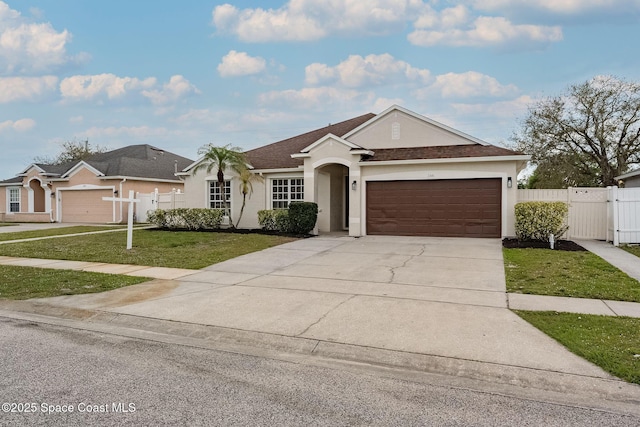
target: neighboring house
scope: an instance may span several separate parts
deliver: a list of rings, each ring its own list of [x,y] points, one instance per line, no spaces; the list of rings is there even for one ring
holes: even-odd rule
[[[640,188],[640,169],[615,177],[616,181],[624,181],[624,188]]]
[[[122,196],[127,197],[130,190],[143,193],[160,192],[183,189],[183,182],[174,174],[194,161],[149,145],[134,145],[107,152],[93,155],[85,160],[60,165],[32,164],[15,177],[0,182],[0,221],[15,222],[47,222],[116,223],[126,221],[128,209],[128,203],[103,201],[102,197]]]
[[[514,207],[517,197],[517,175],[524,168],[529,157],[520,153],[494,146],[398,106],[394,106],[377,115],[368,114],[248,151],[246,155],[253,172],[262,176],[265,182],[254,184],[254,191],[246,206],[240,227],[258,227],[257,210],[286,208],[289,202],[303,200],[317,202],[320,208],[316,232],[348,231],[351,236],[390,234],[400,235],[482,237],[500,237],[514,235]],[[218,208],[222,206],[214,169],[209,175],[203,169],[193,172],[200,159],[178,174],[184,178],[187,206]],[[225,171],[233,219],[238,217],[242,201],[238,179],[232,171]]]

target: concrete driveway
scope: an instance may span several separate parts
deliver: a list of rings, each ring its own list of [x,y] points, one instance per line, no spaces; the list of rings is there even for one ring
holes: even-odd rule
[[[72,307],[104,311],[126,315],[219,327],[239,333],[251,333],[280,340],[287,339],[321,354],[369,361],[374,350],[378,361],[394,363],[398,358],[434,371],[458,374],[469,369],[469,362],[490,371],[487,375],[520,378],[522,367],[534,374],[545,371],[589,378],[613,379],[598,367],[576,356],[507,309],[501,243],[499,239],[479,239],[370,236],[356,239],[347,237],[322,237],[300,240],[217,264],[176,281],[142,284],[101,294],[49,298],[49,302]],[[420,361],[409,361],[411,356],[421,356]]]

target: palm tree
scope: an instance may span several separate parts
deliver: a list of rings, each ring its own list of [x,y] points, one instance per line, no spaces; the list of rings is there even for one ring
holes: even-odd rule
[[[203,146],[198,150],[198,154],[203,156],[201,163],[194,169],[194,173],[201,169],[205,169],[209,174],[213,169],[217,169],[217,179],[221,200],[222,198],[225,213],[229,219],[229,224],[230,228],[235,228],[233,224],[224,189],[225,180],[224,179],[224,170],[229,169],[237,171],[241,171],[247,168],[244,154],[240,147],[234,147],[230,144],[220,147],[209,144]]]
[[[240,182],[239,187],[240,191],[243,196],[243,200],[242,205],[239,216],[237,222],[238,227],[243,214],[246,203],[246,199],[247,195],[251,195],[253,191],[253,182],[261,182],[265,179],[263,177],[252,172],[246,167],[238,172]]]

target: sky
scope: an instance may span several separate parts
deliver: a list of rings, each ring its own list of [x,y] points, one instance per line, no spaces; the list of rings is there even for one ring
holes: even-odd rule
[[[370,112],[379,114],[394,103],[498,146],[508,144],[532,104],[546,97],[561,95],[570,86],[603,74],[640,82],[640,0],[478,0],[456,1],[420,0],[246,0],[233,2],[146,0],[0,0],[0,179],[13,177],[40,157],[55,157],[64,141],[88,141],[93,146],[114,149],[134,144],[148,144],[196,160],[200,146],[231,144],[247,150]]]

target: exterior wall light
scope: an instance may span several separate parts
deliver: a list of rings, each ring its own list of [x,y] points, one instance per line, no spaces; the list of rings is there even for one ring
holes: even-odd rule
[[[507,186],[508,188],[512,188],[513,183],[512,181],[512,177],[508,177],[507,180]]]
[[[356,191],[357,187],[357,183],[355,179],[352,183],[351,187],[353,191]]]

